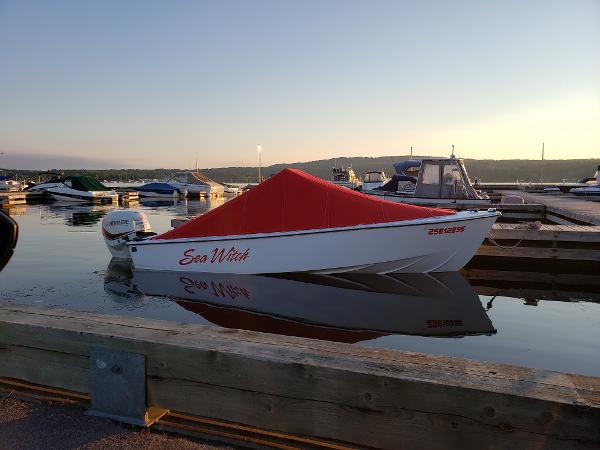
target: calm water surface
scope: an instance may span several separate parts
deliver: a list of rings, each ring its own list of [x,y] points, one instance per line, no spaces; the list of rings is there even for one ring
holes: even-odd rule
[[[101,219],[116,206],[31,205],[10,211],[21,227],[15,256],[0,275],[0,302],[35,304],[80,310],[246,329],[351,343],[364,346],[418,351],[600,376],[600,284],[581,287],[572,295],[553,291],[526,290],[528,299],[505,296],[490,297],[479,282],[471,282],[459,274],[337,277],[305,276],[268,277],[154,272],[132,272],[128,264],[111,260],[100,233]],[[199,200],[182,202],[145,202],[136,207],[148,215],[154,231],[162,232],[170,229],[170,219],[176,216],[194,216],[221,204],[223,200]]]

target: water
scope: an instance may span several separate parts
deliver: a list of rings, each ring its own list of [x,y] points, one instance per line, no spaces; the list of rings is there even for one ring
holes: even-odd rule
[[[460,274],[376,276],[301,276],[273,277],[147,272],[132,272],[128,264],[112,261],[100,235],[100,223],[104,215],[117,206],[78,206],[53,204],[49,205],[30,205],[11,211],[20,226],[19,242],[13,259],[0,274],[0,302],[20,303],[254,330],[350,343],[363,346],[423,352],[600,376],[600,280],[589,274],[585,286],[574,286],[571,293],[555,285],[556,275],[540,275],[542,282],[534,290],[509,282],[498,292],[511,292],[510,296],[490,296],[499,290],[481,282],[481,274],[469,281]],[[221,204],[224,200],[199,200],[179,202],[144,202],[137,208],[148,215],[154,231],[162,232],[170,229],[170,220],[176,216],[194,216]]]

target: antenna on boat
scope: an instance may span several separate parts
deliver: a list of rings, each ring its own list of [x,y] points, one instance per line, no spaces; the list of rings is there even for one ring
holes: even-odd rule
[[[540,183],[543,183],[544,173],[544,152],[545,148],[544,147],[544,143],[542,143],[542,161],[541,172],[541,176]]]
[[[451,155],[454,159],[455,154],[455,150],[454,146],[455,147],[453,143],[452,146],[452,153]]]
[[[196,170],[194,171],[198,172],[198,155],[196,152],[195,157],[195,168]]]
[[[411,146],[410,149],[410,156],[412,160],[413,154],[413,146]]]
[[[262,148],[261,144],[258,144],[257,146],[258,160],[258,181],[260,184],[262,180],[261,173],[261,152]]]

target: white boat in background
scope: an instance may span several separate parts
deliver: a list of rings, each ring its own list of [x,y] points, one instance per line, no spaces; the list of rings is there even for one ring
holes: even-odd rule
[[[389,181],[389,179],[386,175],[384,171],[380,170],[370,171],[366,172],[363,178],[362,186],[361,191],[367,191],[375,189],[380,187]]]
[[[158,182],[151,182],[153,183],[148,183],[136,188],[141,198],[154,198],[177,199],[184,197],[188,194],[186,188],[179,188],[168,183]]]
[[[345,187],[353,190],[358,189],[361,185],[360,179],[356,175],[351,166],[345,167],[347,168],[342,167],[338,168],[336,167],[332,168],[332,172],[331,181],[334,185]]]
[[[64,202],[105,203],[111,203],[118,204],[118,194],[113,190],[109,189],[94,178],[89,176],[69,176],[64,178],[54,187],[49,187],[44,190],[55,199]]]
[[[38,173],[38,180],[34,183],[30,183],[26,190],[33,192],[46,192],[48,188],[58,187],[62,184],[65,179],[63,172],[49,171]]]
[[[23,186],[21,182],[16,180],[11,177],[5,176],[0,176],[0,192],[18,192],[23,190]]]
[[[583,198],[587,200],[600,201],[600,166],[598,166],[597,170],[594,177],[586,178],[585,181],[585,185],[580,187],[572,188],[569,192],[574,195]]]
[[[185,172],[180,172],[165,181],[171,185],[180,189],[185,189],[190,195],[199,196],[203,195],[208,196],[220,196],[224,194],[225,190],[224,186],[212,180],[205,175],[198,171],[189,171]]]
[[[345,272],[364,273],[387,273],[398,272],[417,273],[457,271],[471,259],[500,214],[494,210],[459,212],[394,203],[343,188],[294,169],[286,169],[249,191],[171,231],[145,239],[136,239],[135,229],[107,214],[103,224],[104,235],[131,237],[106,241],[113,256],[127,257],[128,252],[136,268],[141,269],[250,274],[305,272],[328,274]]]
[[[397,174],[382,186],[365,193],[382,197],[386,200],[417,205],[447,205],[451,207],[455,205],[479,205],[483,207],[491,203],[490,199],[485,195],[478,192],[473,186],[467,174],[463,160],[452,156],[448,158],[424,158],[420,160],[409,160],[394,164]],[[415,177],[406,173],[408,170],[413,171],[418,167],[418,173]]]

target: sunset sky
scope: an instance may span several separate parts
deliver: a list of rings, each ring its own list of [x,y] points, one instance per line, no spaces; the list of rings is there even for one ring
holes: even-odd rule
[[[448,155],[453,143],[459,156],[471,158],[539,158],[544,141],[547,159],[600,158],[600,1],[353,1],[349,0],[207,1],[56,1],[0,0],[0,152],[0,168],[189,167],[197,152],[200,167],[256,165],[256,144],[262,144],[263,164],[312,160],[344,156],[405,155],[413,145],[419,154]]]

